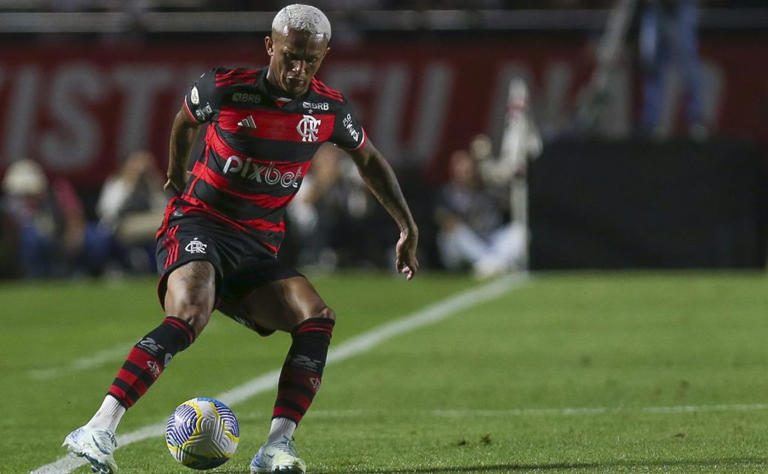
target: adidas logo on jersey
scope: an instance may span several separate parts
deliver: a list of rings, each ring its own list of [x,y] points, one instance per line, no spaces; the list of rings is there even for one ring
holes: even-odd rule
[[[251,128],[255,129],[256,128],[257,128],[256,124],[252,116],[249,115],[249,116],[245,118],[238,122],[238,127]]]

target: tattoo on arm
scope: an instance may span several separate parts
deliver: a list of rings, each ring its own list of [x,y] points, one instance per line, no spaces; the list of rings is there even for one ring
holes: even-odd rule
[[[381,154],[372,145],[368,145],[358,153],[353,154],[353,158],[364,181],[375,196],[396,222],[401,231],[416,231],[416,226],[393,169]]]

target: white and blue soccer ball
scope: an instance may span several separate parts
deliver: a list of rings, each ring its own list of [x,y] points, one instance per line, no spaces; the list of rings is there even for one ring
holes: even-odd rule
[[[186,401],[177,407],[168,419],[166,430],[166,442],[172,456],[183,465],[195,469],[210,469],[221,465],[232,457],[238,445],[239,439],[239,427],[236,417],[229,407],[220,401],[212,398],[198,397]]]

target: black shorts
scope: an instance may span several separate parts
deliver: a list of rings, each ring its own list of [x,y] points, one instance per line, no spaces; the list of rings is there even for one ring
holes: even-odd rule
[[[303,275],[293,268],[283,266],[271,251],[247,234],[199,214],[188,213],[180,215],[170,215],[158,233],[156,250],[158,271],[160,278],[158,285],[158,297],[163,308],[167,286],[167,278],[173,270],[192,261],[202,260],[210,262],[214,268],[216,276],[216,308],[225,307],[239,307],[236,303],[252,289],[278,280]],[[247,321],[237,315],[224,312],[230,317],[263,335],[267,335],[274,332]]]

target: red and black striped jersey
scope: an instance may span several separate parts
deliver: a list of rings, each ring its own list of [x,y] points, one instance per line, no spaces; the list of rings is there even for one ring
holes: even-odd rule
[[[207,123],[204,150],[196,159],[188,182],[181,199],[185,212],[198,212],[223,222],[238,230],[249,233],[276,254],[283,239],[285,206],[293,199],[309,169],[313,155],[324,142],[330,142],[347,149],[359,149],[365,144],[366,136],[350,105],[341,93],[314,79],[305,95],[294,99],[279,98],[274,95],[274,89],[266,80],[267,68],[253,70],[216,68],[204,73],[186,94],[183,107],[191,119],[199,123]]]

